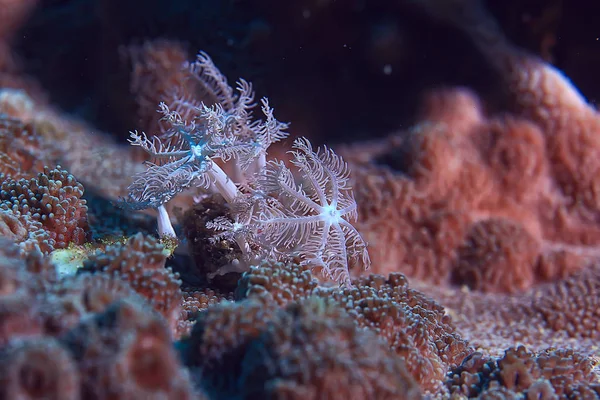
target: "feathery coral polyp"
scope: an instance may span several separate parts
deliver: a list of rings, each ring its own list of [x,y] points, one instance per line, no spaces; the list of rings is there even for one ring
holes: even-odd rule
[[[351,189],[348,165],[328,147],[314,152],[309,141],[303,138],[295,140],[292,162],[300,172],[303,183],[297,184],[290,170],[286,168],[282,162],[270,162],[261,183],[266,193],[277,193],[278,201],[275,206],[266,208],[260,218],[260,224],[263,228],[267,241],[301,256],[306,264],[323,267],[326,274],[338,281],[349,284],[348,259],[358,259],[367,269],[370,264],[366,243],[351,223],[357,218],[356,205]]]

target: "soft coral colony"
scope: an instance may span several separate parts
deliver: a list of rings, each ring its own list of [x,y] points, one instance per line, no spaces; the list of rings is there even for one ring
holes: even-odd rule
[[[165,128],[159,137],[148,139],[144,133],[131,132],[130,143],[145,150],[153,158],[146,162],[147,169],[135,176],[134,181],[128,188],[128,197],[120,204],[133,209],[158,208],[159,235],[176,236],[164,204],[179,193],[194,186],[220,193],[229,205],[229,218],[223,216],[208,222],[208,227],[220,232],[215,238],[226,238],[235,241],[243,254],[244,262],[267,258],[300,257],[303,264],[319,268],[332,278],[344,284],[350,284],[348,260],[357,260],[367,269],[370,263],[366,244],[351,223],[357,216],[357,208],[352,192],[348,165],[330,149],[325,147],[315,152],[306,138],[295,139],[292,163],[300,173],[297,179],[283,161],[267,160],[267,151],[270,145],[285,138],[287,125],[276,120],[266,98],[260,99],[265,120],[253,119],[254,95],[251,84],[243,80],[238,81],[237,96],[206,53],[200,53],[196,62],[184,67],[189,70],[189,78],[200,84],[203,97],[214,98],[216,103],[209,105],[181,97],[179,88],[174,88],[169,103],[159,103]],[[232,176],[228,176],[216,162],[218,160],[231,163]]]
[[[176,43],[161,41],[134,48],[137,73],[161,74],[146,81],[140,104],[160,105],[155,136],[132,132],[129,146],[121,147],[89,133],[91,128],[15,90],[0,90],[0,233],[0,398],[103,399],[333,399],[514,398],[591,399],[600,397],[596,341],[600,336],[597,204],[595,168],[582,168],[581,158],[592,164],[598,153],[598,115],[556,70],[509,45],[481,10],[451,13],[461,0],[431,10],[453,22],[474,16],[465,28],[506,79],[515,110],[510,114],[486,116],[476,95],[465,89],[437,90],[426,102],[425,122],[404,135],[343,150],[353,168],[355,203],[349,165],[328,147],[315,150],[306,138],[295,139],[288,159],[267,159],[267,151],[284,147],[288,125],[276,120],[268,100],[255,101],[251,84],[241,79],[234,90],[205,53],[189,64]],[[182,238],[192,252],[205,245],[203,256],[220,263],[219,251],[231,255],[223,269],[245,271],[231,290],[169,268],[162,238],[175,235],[169,213],[184,226]],[[139,213],[120,215],[115,207],[88,202],[80,181],[129,209],[157,209],[160,239],[150,234],[155,227]],[[79,252],[86,262],[75,274],[61,275],[49,256],[64,248]],[[126,240],[97,243],[91,240],[118,226]],[[167,53],[173,70],[156,71],[156,60]],[[173,205],[187,204],[192,210],[176,216]],[[370,251],[376,274],[366,275]],[[316,269],[342,284],[337,286],[316,273]],[[129,224],[147,233],[127,234]],[[139,163],[138,148],[146,154],[146,165]],[[369,252],[355,225],[370,242]]]

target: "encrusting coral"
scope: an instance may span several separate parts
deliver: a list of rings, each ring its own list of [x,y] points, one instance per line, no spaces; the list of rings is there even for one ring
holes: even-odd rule
[[[0,379],[4,383],[0,389],[6,399],[27,395],[36,398],[124,398],[131,399],[166,398],[199,399],[200,393],[193,389],[172,345],[171,329],[165,319],[148,305],[143,298],[117,276],[100,272],[59,279],[53,265],[45,262],[40,253],[31,252],[24,260],[19,247],[2,238],[3,253],[0,259]]]
[[[172,345],[172,339],[163,319],[152,312],[144,309],[145,305],[125,300],[111,304],[103,313],[87,319],[63,336],[62,340],[70,350],[82,375],[82,398],[155,399],[168,398],[185,400],[194,398],[194,393],[187,375],[181,368]]]

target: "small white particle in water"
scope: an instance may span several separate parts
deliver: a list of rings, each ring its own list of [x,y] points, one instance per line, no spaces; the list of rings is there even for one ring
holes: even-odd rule
[[[383,73],[386,75],[391,75],[392,71],[392,66],[389,64],[385,64],[383,68]]]
[[[310,10],[306,9],[304,9],[302,13],[303,17],[306,19],[308,19],[311,15],[311,14]]]

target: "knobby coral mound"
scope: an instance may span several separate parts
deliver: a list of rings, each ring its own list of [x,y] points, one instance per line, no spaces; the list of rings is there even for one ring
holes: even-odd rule
[[[353,319],[342,310],[335,301],[310,297],[278,311],[259,336],[252,340],[242,363],[241,385],[243,393],[248,397],[303,399],[336,398],[361,399],[421,399],[419,387],[405,367],[405,361],[389,351],[387,345],[378,339],[374,332],[358,328]],[[294,344],[293,349],[288,348],[290,343]]]
[[[447,385],[452,395],[485,398],[517,398],[521,396],[528,398],[558,399],[559,398],[570,399],[597,398],[600,394],[600,384],[592,371],[593,365],[590,359],[572,350],[547,350],[536,353],[529,352],[524,346],[516,348],[511,348],[506,351],[503,357],[497,360],[486,359],[481,353],[475,353],[449,374]]]
[[[44,287],[28,270],[26,262],[20,257],[20,249],[14,243],[4,238],[0,238],[0,348],[4,346],[14,337],[40,336],[43,331],[42,322],[37,313],[37,305],[34,300],[37,293]]]
[[[465,88],[435,90],[425,100],[421,123],[406,133],[346,152],[354,167],[361,230],[369,241],[375,275],[363,276],[343,260],[345,289],[313,278],[311,263],[359,249],[364,256],[364,243],[324,231],[296,263],[265,260],[252,267],[237,284],[240,242],[264,235],[276,251],[299,249],[296,240],[316,231],[287,224],[301,205],[281,196],[280,210],[247,216],[208,197],[186,214],[184,232],[197,251],[194,255],[203,286],[181,290],[179,277],[165,266],[165,255],[157,240],[141,234],[92,256],[83,274],[59,278],[43,254],[70,244],[90,241],[83,186],[62,168],[40,170],[45,165],[65,164],[78,178],[110,197],[124,195],[128,177],[144,169],[134,164],[135,154],[87,132],[89,127],[33,103],[21,92],[0,91],[0,141],[0,169],[3,182],[0,197],[0,232],[13,242],[0,245],[0,373],[3,397],[36,396],[67,398],[198,398],[203,388],[214,398],[420,398],[420,392],[439,397],[527,398],[596,398],[600,393],[592,356],[598,352],[600,280],[597,248],[600,243],[598,190],[599,116],[557,71],[506,43],[483,14],[458,25],[468,33],[496,67],[507,84],[511,113],[489,113],[478,96]],[[168,97],[162,120],[154,124],[164,134],[205,133],[196,122],[212,122],[216,132],[262,127],[252,141],[242,142],[246,161],[260,153],[255,166],[266,163],[265,144],[284,135],[266,100],[262,102],[265,121],[254,121],[248,116],[254,92],[242,79],[237,95],[205,54],[181,71],[175,66],[186,57],[180,45],[164,42],[131,50],[141,118],[154,98]],[[297,180],[282,162],[268,164],[265,190],[291,193],[319,212],[302,215],[327,230],[345,213],[354,215],[354,205],[337,209],[335,189],[350,187],[345,163],[328,149],[315,153],[306,141],[298,141],[294,162],[313,172]],[[171,152],[136,132],[133,143],[167,159],[160,178],[152,177],[165,201],[192,181],[170,191],[172,167],[232,155],[223,135],[212,136],[222,155],[211,148],[198,156],[204,141],[180,141],[181,152]],[[265,199],[250,180],[242,190],[248,209]],[[135,188],[142,206],[160,204],[142,181]],[[216,98],[200,111],[200,91],[204,87]],[[327,179],[309,183],[323,165],[334,168]],[[172,346],[174,334],[184,338],[176,344],[186,365],[182,367]],[[211,242],[207,221],[221,231]],[[215,284],[235,291],[235,304],[230,293],[216,291]],[[472,2],[448,1],[443,9]],[[247,243],[252,251],[266,243],[258,242]],[[439,0],[426,0],[418,5],[441,4]],[[462,7],[467,16],[478,8]],[[232,279],[218,279],[233,270]],[[179,93],[168,86],[186,87]],[[450,12],[443,19],[459,18]],[[141,177],[157,171],[151,167]]]
[[[219,291],[208,288],[197,288],[195,289],[184,290],[183,296],[182,309],[175,333],[174,334],[177,339],[190,335],[191,330],[195,323],[200,313],[211,307],[216,305],[223,301],[234,301],[233,293],[223,293]]]
[[[8,117],[4,115],[0,112],[0,173],[15,179],[30,178],[37,174],[46,165],[50,164],[52,160],[44,150],[39,138],[36,133],[33,125],[29,124],[25,124],[19,120]]]
[[[313,276],[308,265],[299,265],[295,263],[287,263],[272,261],[265,261],[257,265],[252,267],[250,271],[244,274],[240,280],[235,293],[237,300],[243,299],[247,297],[269,302],[274,302],[279,306],[285,306],[291,302],[305,298],[315,294],[315,290],[320,284]]]
[[[74,277],[70,277],[63,279],[50,287],[45,293],[45,298],[40,301],[39,312],[44,322],[45,332],[52,335],[62,334],[76,326],[80,320],[91,317],[97,313],[101,313],[114,302],[124,299],[136,298],[137,294],[129,285],[118,277],[104,274],[94,274],[84,273]]]
[[[531,291],[530,296],[531,304],[526,310],[532,315],[540,316],[552,331],[565,334],[570,337],[577,338],[586,337],[596,339],[600,339],[600,265],[594,265],[569,277],[552,284],[547,284]]]
[[[77,365],[66,348],[57,340],[53,338],[43,338],[39,339],[28,339],[12,341],[9,345],[3,348],[0,353],[0,397],[6,399],[52,399],[77,400],[81,398],[79,393],[80,381],[80,375]]]
[[[283,308],[276,308],[274,304],[251,299],[232,304],[223,304],[209,309],[200,316],[185,347],[186,363],[208,392],[223,396],[240,396],[244,398],[334,398],[343,393],[344,397],[371,399],[387,398],[402,399],[420,398],[418,386],[405,368],[403,359],[388,350],[388,346],[371,331],[360,328],[350,316],[334,301],[312,296],[290,304]]]
[[[385,341],[391,350],[406,360],[406,368],[423,389],[435,392],[440,391],[440,383],[451,366],[457,365],[472,351],[456,331],[442,306],[428,298],[420,292],[410,288],[406,279],[402,274],[392,273],[387,279],[382,276],[376,275],[354,280],[352,287],[339,289],[323,287],[313,278],[309,268],[292,264],[284,265],[277,263],[263,263],[244,275],[238,288],[237,295],[239,299],[245,296],[255,301],[259,300],[271,305],[284,306],[295,303],[311,296],[332,300],[340,307],[348,312],[358,326],[374,332]]]
[[[408,370],[424,389],[434,392],[439,390],[438,386],[450,367],[459,363],[472,351],[453,326],[443,307],[420,292],[409,288],[406,279],[402,274],[394,273],[387,279],[379,275],[375,275],[355,281],[355,286],[328,294],[338,301],[356,320],[359,326],[363,326],[373,330],[388,343],[390,349],[406,360]]]
[[[543,284],[517,295],[503,294],[486,294],[464,290],[458,291],[454,289],[428,287],[417,284],[418,288],[426,291],[444,306],[457,329],[472,346],[487,354],[496,355],[516,343],[523,344],[533,351],[542,351],[550,346],[556,348],[573,348],[585,355],[592,357],[597,354],[597,341],[600,336],[598,305],[600,286],[600,267],[595,265],[555,282]]]
[[[115,244],[108,246],[104,252],[96,252],[85,262],[84,269],[90,271],[98,271],[125,282],[151,304],[153,308],[162,314],[173,329],[175,329],[181,308],[182,296],[181,287],[181,281],[178,274],[173,272],[170,267],[165,267],[167,255],[163,245],[155,238],[138,233],[129,239],[126,244]]]
[[[144,131],[153,132],[165,130],[164,121],[156,121],[156,105],[167,98],[173,97],[184,101],[188,101],[196,96],[195,90],[199,90],[200,85],[195,82],[193,76],[188,69],[181,66],[188,61],[188,55],[183,43],[171,40],[160,39],[145,42],[141,45],[128,46],[122,50],[122,55],[131,65],[131,76],[130,91],[134,94],[137,107],[138,118]]]
[[[70,349],[80,371],[85,378],[82,382],[82,398],[146,399],[176,398],[185,400],[195,398],[187,374],[181,368],[174,350],[169,330],[162,319],[152,312],[143,308],[147,307],[135,301],[124,300],[112,304],[105,312],[86,320],[63,336],[64,343]]]
[[[118,276],[100,272],[93,274],[85,272],[77,276],[58,277],[55,267],[39,253],[32,252],[24,257],[19,247],[6,239],[2,239],[0,258],[0,375],[2,398],[54,398],[58,399],[101,398],[145,399],[166,398],[197,399],[199,395],[192,389],[187,373],[180,364],[172,344],[171,329],[162,316],[152,309],[150,305]]]
[[[376,272],[387,273],[399,268],[410,276],[444,285],[455,284],[490,292],[520,292],[542,282],[564,277],[599,259],[600,233],[597,222],[600,210],[597,193],[600,116],[559,71],[534,56],[514,47],[504,36],[491,16],[471,1],[459,0],[447,3],[435,0],[417,3],[431,15],[464,31],[495,69],[507,89],[504,101],[510,105],[510,112],[487,111],[480,97],[467,88],[442,89],[431,92],[425,100],[420,123],[408,132],[393,136],[357,151],[351,146],[342,154],[352,161],[356,173],[360,223],[370,244]],[[461,215],[464,221],[451,232],[431,230],[429,220],[441,214]],[[503,220],[518,236],[507,242],[499,241],[499,229],[492,229],[493,222]],[[469,252],[466,260],[458,251],[473,246],[483,248]],[[492,266],[488,264],[486,246],[492,246]],[[476,243],[471,236],[474,232],[480,237]]]
[[[240,370],[242,361],[247,350],[249,342],[260,334],[272,317],[275,307],[270,307],[259,301],[245,301],[237,303],[222,302],[200,314],[192,330],[190,337],[182,341],[184,364],[189,367],[195,381],[208,392],[224,397],[239,395],[241,390],[239,386]]]
[[[343,153],[353,164],[358,184],[356,188],[360,217],[359,226],[365,233],[377,272],[386,274],[401,268],[408,276],[445,285],[465,285],[473,289],[491,292],[514,292],[526,290],[536,284],[565,276],[585,267],[599,256],[596,247],[600,242],[600,231],[593,221],[594,210],[588,205],[584,213],[577,198],[562,190],[554,172],[548,132],[534,122],[522,118],[502,116],[488,117],[479,109],[479,118],[469,118],[469,123],[443,113],[434,114],[434,118],[447,118],[441,121],[427,119],[406,135],[388,137],[383,145],[367,147],[371,152],[369,159],[364,152],[357,158],[351,145]],[[455,108],[463,104],[478,104],[459,100],[475,95],[463,88],[431,95],[457,98]],[[464,111],[468,116],[475,112],[470,109]]]
[[[520,225],[509,219],[491,218],[474,223],[466,234],[464,242],[459,249],[457,266],[453,272],[452,280],[459,284],[465,284],[473,289],[489,292],[517,292],[532,286],[534,281],[540,246],[539,242]]]
[[[45,168],[36,178],[15,180],[0,173],[2,184],[0,188],[0,209],[4,228],[2,233],[20,243],[24,249],[37,249],[47,253],[55,249],[66,248],[70,243],[83,244],[90,240],[90,230],[87,218],[87,211],[86,200],[82,199],[83,191],[83,185],[76,181],[74,177],[59,166],[53,169]]]

